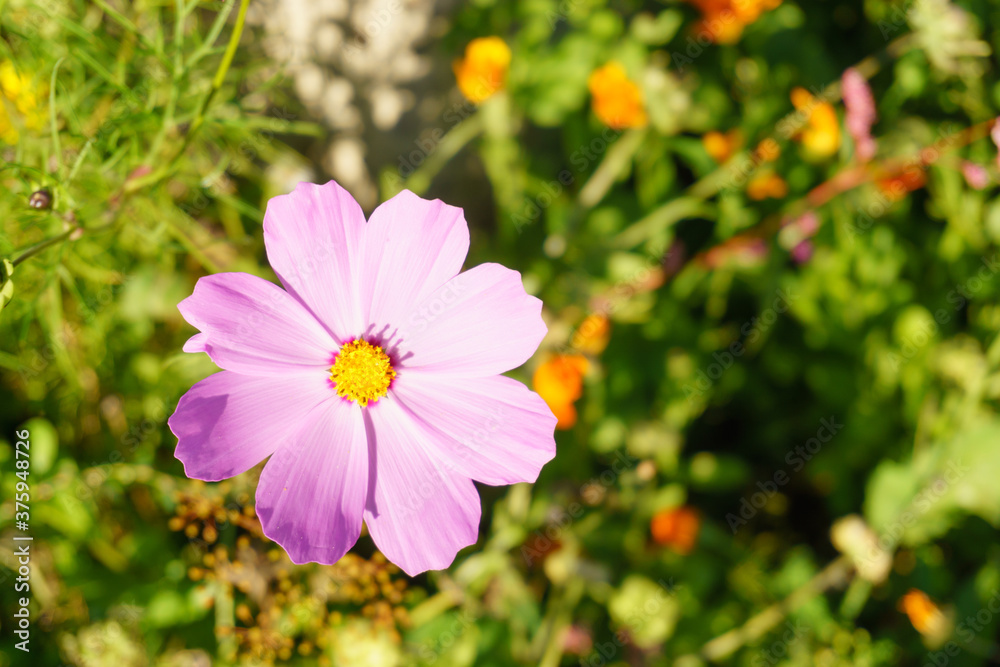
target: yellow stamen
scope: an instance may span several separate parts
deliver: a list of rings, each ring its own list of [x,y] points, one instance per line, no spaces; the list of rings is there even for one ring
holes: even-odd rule
[[[387,394],[390,384],[396,375],[389,357],[381,347],[373,345],[362,339],[357,339],[343,346],[335,358],[331,371],[330,379],[334,382],[338,396],[350,399],[365,407],[369,401],[377,401]]]

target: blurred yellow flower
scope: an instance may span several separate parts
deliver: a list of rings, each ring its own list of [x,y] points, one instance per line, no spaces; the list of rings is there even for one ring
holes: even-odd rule
[[[739,40],[745,27],[755,22],[763,12],[775,9],[781,4],[781,0],[687,0],[702,12],[703,18],[695,27],[695,33],[707,35],[712,41],[723,44],[731,44]]]
[[[819,157],[827,157],[836,153],[840,146],[841,138],[839,120],[833,107],[830,103],[818,100],[804,88],[798,87],[791,90],[791,100],[796,109],[809,114],[806,127],[801,131],[799,138],[808,151]]]
[[[594,71],[588,79],[588,87],[592,97],[592,108],[599,120],[612,129],[620,129],[644,127],[649,120],[644,107],[642,92],[637,84],[628,78],[626,71],[619,63],[611,62]]]
[[[907,615],[911,623],[917,631],[926,636],[940,636],[948,625],[948,619],[933,601],[923,592],[917,589],[910,589],[900,601],[901,608]]]
[[[505,42],[499,37],[492,36],[474,39],[467,45],[464,58],[457,60],[452,64],[460,91],[471,102],[478,104],[486,100],[504,87],[504,82],[511,60],[511,51]]]
[[[700,530],[700,517],[697,511],[689,507],[681,507],[658,512],[651,521],[651,531],[654,541],[661,545],[666,546],[683,555],[689,554],[694,549]]]
[[[707,153],[718,163],[724,163],[742,146],[743,140],[742,134],[739,129],[732,129],[724,134],[714,130],[706,133],[702,138],[703,145]]]
[[[573,404],[582,394],[582,378],[588,367],[587,359],[579,353],[555,356],[541,364],[533,375],[533,388],[546,402],[558,420],[557,429],[564,430],[571,428],[577,421],[577,412]]]
[[[34,131],[42,128],[46,118],[45,111],[39,105],[39,98],[43,98],[46,93],[34,85],[29,77],[18,73],[11,61],[0,62],[0,90],[5,98],[11,102],[19,113],[23,116],[23,126]],[[0,102],[0,141],[10,144],[16,143],[19,135],[12,118],[4,105]]]
[[[757,175],[748,182],[747,189],[747,194],[752,199],[758,201],[768,198],[774,198],[778,199],[783,198],[787,195],[788,190],[786,182],[779,176],[771,172]]]
[[[571,340],[572,347],[583,354],[598,355],[606,348],[610,338],[610,322],[604,314],[594,313],[587,316],[576,330]]]
[[[16,129],[13,125],[4,105],[0,102],[0,142],[11,145],[16,144],[18,140],[19,135]]]

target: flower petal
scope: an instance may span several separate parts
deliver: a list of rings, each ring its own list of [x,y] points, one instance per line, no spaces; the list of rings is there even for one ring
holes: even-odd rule
[[[368,489],[369,449],[361,410],[346,401],[332,400],[314,409],[293,441],[283,443],[267,463],[261,475],[256,495],[256,509],[265,535],[282,546],[294,563],[316,562],[326,564],[336,563],[354,544],[360,535],[363,510]]]
[[[444,465],[459,474],[490,485],[501,485],[535,481],[542,466],[556,455],[554,435],[556,418],[541,397],[516,380],[502,376],[467,379],[443,377],[430,374],[401,374],[393,386],[391,401],[396,399],[415,421],[422,424],[428,435],[427,442]]]
[[[468,377],[485,377],[499,374],[523,364],[535,351],[548,330],[541,317],[541,301],[525,292],[519,273],[497,264],[483,264],[460,274],[427,297],[414,308],[404,322],[399,344],[401,368]]]
[[[204,277],[199,280],[192,295],[181,302],[178,307],[185,319],[203,333],[203,337],[194,336],[185,346],[185,351],[205,351],[217,365],[225,369],[248,375],[282,375],[328,367],[338,346],[310,312],[289,294],[273,283],[245,273],[223,273]]]
[[[216,481],[241,474],[274,453],[280,439],[299,429],[302,419],[314,406],[333,395],[325,376],[258,377],[244,376],[228,371],[222,371],[208,377],[194,385],[179,401],[175,411],[167,422],[179,441],[174,455],[183,463],[187,477],[209,481]]]
[[[201,333],[197,333],[189,338],[181,349],[187,353],[191,353],[208,352],[208,338],[207,334]]]
[[[411,576],[427,570],[448,568],[459,550],[476,542],[481,511],[478,493],[472,481],[449,471],[431,454],[426,434],[395,401],[384,399],[365,413],[369,418],[369,441],[375,454],[372,472],[373,486],[369,490],[364,516],[370,534],[384,555]]]
[[[362,333],[363,325],[359,315],[355,277],[359,273],[358,252],[366,226],[363,212],[351,195],[333,180],[323,185],[300,183],[292,193],[274,197],[268,203],[264,218],[264,239],[270,264],[287,290],[309,308],[341,344]]]
[[[366,228],[360,284],[363,320],[377,331],[389,325],[398,325],[400,317],[409,315],[413,305],[459,273],[469,248],[469,233],[462,209],[444,204],[441,200],[426,201],[409,191],[404,190],[378,207],[373,213]]]

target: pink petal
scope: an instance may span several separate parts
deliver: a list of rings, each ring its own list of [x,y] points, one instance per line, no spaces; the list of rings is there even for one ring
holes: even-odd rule
[[[293,436],[300,426],[303,417],[314,407],[333,394],[324,375],[298,375],[287,377],[254,377],[223,371],[199,381],[182,397],[167,424],[178,439],[175,455],[183,463],[187,477],[209,481],[216,481],[241,474],[263,460],[274,452],[282,438]]]
[[[248,375],[277,375],[328,368],[338,347],[324,327],[293,297],[273,283],[245,273],[225,273],[200,278],[193,294],[179,304],[178,308],[186,320],[202,332],[201,336],[194,336],[185,346],[185,351],[205,351],[217,365],[225,369]]]
[[[207,334],[201,333],[197,333],[188,339],[182,348],[183,351],[187,353],[191,353],[208,352],[208,338]]]
[[[542,466],[556,455],[554,435],[556,418],[541,397],[516,380],[502,376],[485,378],[461,379],[417,373],[400,375],[393,386],[391,400],[396,400],[415,422],[423,426],[427,435],[427,443],[445,466],[460,475],[492,486],[535,481]]]
[[[855,144],[855,152],[859,162],[867,162],[874,156],[877,150],[877,145],[871,134],[871,128],[877,119],[877,113],[874,99],[866,78],[857,70],[849,67],[842,75],[842,90],[846,111],[846,124]]]
[[[355,276],[359,275],[359,248],[364,234],[365,220],[362,210],[347,191],[331,180],[325,186],[301,182],[292,193],[274,197],[268,203],[264,219],[264,236],[269,262],[287,290],[307,306],[330,331],[338,343],[344,343],[362,333],[363,327],[358,306]]]
[[[497,264],[488,263],[476,267],[457,276],[419,303],[403,321],[403,330],[400,335],[400,368],[468,377],[485,377],[499,374],[523,364],[535,351],[548,330],[541,317],[542,302],[525,292],[519,273]]]
[[[966,181],[969,186],[977,190],[981,190],[987,187],[990,181],[990,177],[986,168],[981,165],[967,161],[962,161],[962,171]]]
[[[448,471],[430,452],[431,446],[423,429],[419,428],[396,401],[382,400],[365,413],[369,418],[369,440],[376,458],[371,462],[373,485],[363,514],[371,536],[384,555],[411,576],[427,570],[448,568],[459,550],[476,542],[481,513],[479,496],[472,481]]]
[[[469,248],[469,231],[461,209],[447,205],[439,200],[427,201],[406,190],[377,207],[366,227],[360,285],[363,320],[377,331],[387,326],[398,325],[400,318],[408,315],[414,305],[459,273]]]
[[[336,563],[354,544],[360,535],[363,510],[368,489],[369,448],[361,410],[351,403],[335,400],[323,404],[309,415],[294,441],[282,445],[266,464],[261,475],[256,495],[256,509],[265,535],[282,546],[294,563],[316,562],[326,564]]]

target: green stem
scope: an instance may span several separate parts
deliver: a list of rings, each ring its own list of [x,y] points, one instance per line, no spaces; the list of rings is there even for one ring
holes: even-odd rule
[[[58,70],[65,57],[58,59],[53,67],[50,83],[49,100],[49,111],[50,127],[56,166],[56,175],[61,174],[62,168],[62,154],[58,128],[58,116],[56,108],[56,92],[57,76]]]
[[[585,209],[589,209],[598,204],[608,192],[616,180],[627,169],[635,154],[643,144],[647,134],[647,130],[629,130],[608,148],[604,158],[581,189],[578,197],[579,205]]]
[[[146,162],[151,163],[159,152],[161,146],[173,124],[180,83],[185,73],[183,58],[184,26],[186,15],[183,0],[175,0],[175,7],[176,19],[174,29],[174,51],[172,81],[161,127],[154,139],[147,155]]]
[[[705,644],[697,654],[692,654],[678,658],[674,664],[697,664],[699,659],[715,662],[719,662],[729,657],[740,648],[764,636],[781,622],[787,615],[817,595],[836,585],[846,583],[852,568],[849,559],[845,556],[840,556],[782,601],[769,606],[748,620],[741,626],[716,637]]]
[[[573,611],[578,604],[584,592],[583,578],[575,577],[569,583],[558,601],[553,608],[553,616],[549,628],[545,650],[539,662],[539,667],[558,667],[561,663],[564,650],[564,633],[573,621]]]
[[[126,194],[154,184],[165,178],[171,173],[174,166],[190,145],[198,130],[204,123],[209,106],[223,83],[234,58],[243,30],[250,0],[241,0],[240,8],[237,16],[235,25],[225,52],[214,77],[211,88],[203,99],[180,148],[174,156],[166,165],[146,176],[129,181],[123,186]]]
[[[419,195],[424,193],[430,186],[437,173],[463,148],[483,131],[484,127],[478,111],[460,122],[449,131],[432,150],[421,165],[404,181],[397,181],[393,183],[383,183],[383,189],[388,197],[397,194],[404,187]]]
[[[12,260],[12,265],[15,267],[37,254],[52,246],[67,240],[80,227],[74,227],[62,233],[44,240],[35,245],[30,247],[25,250],[18,256]]]

